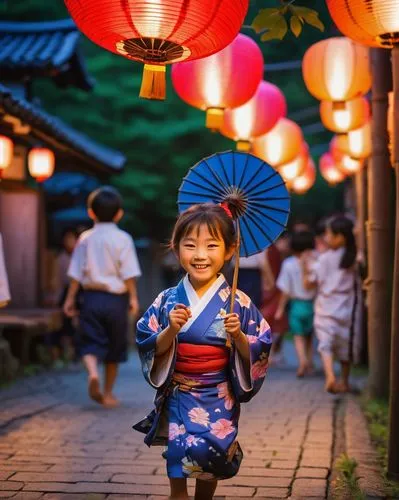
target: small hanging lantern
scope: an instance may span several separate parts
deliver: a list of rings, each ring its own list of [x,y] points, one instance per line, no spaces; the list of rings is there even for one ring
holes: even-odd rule
[[[323,125],[328,129],[336,133],[342,134],[358,128],[368,122],[370,117],[370,107],[366,98],[362,96],[346,102],[344,109],[335,109],[333,101],[322,101],[320,104],[320,114]]]
[[[110,51],[130,59],[144,63],[144,71],[140,97],[154,99],[165,99],[165,66],[178,61],[198,59],[216,53],[228,45],[237,35],[244,20],[248,8],[249,0],[205,0],[197,1],[171,0],[142,0],[138,1],[128,0],[65,0],[65,4],[78,27],[93,42]]]
[[[310,156],[304,171],[301,175],[297,177],[291,182],[290,187],[294,193],[299,194],[305,194],[314,184],[316,180],[316,168],[313,160]]]
[[[336,148],[343,153],[355,159],[365,159],[372,153],[371,130],[370,122],[368,122],[360,128],[351,131],[346,134],[341,134],[336,136]]]
[[[283,164],[293,161],[300,153],[303,140],[303,135],[300,127],[293,121],[283,117],[277,123],[270,132],[255,139],[253,143],[253,153],[275,168]]]
[[[301,148],[300,154],[292,161],[288,163],[279,166],[278,171],[282,177],[284,181],[289,183],[299,176],[301,176],[305,169],[309,159],[309,148],[306,142],[303,142]]]
[[[264,61],[262,53],[258,45],[249,37],[239,33],[234,40],[225,48],[213,55],[198,60],[179,63],[173,65],[171,75],[174,88],[179,97],[193,107],[206,111],[206,127],[217,131],[223,125],[223,116],[225,108],[235,108],[244,104],[253,97],[262,79],[264,70]]]
[[[319,169],[322,176],[327,182],[329,184],[333,186],[341,182],[345,179],[345,174],[337,167],[334,159],[331,154],[327,152],[323,154],[320,158],[319,163]]]
[[[304,56],[302,65],[303,77],[308,91],[316,98],[321,101],[334,101],[334,109],[345,109],[345,101],[367,93],[371,86],[371,76],[369,66],[369,49],[345,37],[333,37],[316,43],[307,50]]]
[[[271,130],[286,113],[287,109],[284,95],[278,87],[266,81],[262,81],[259,85],[255,94],[248,102],[241,106],[233,109],[226,110],[224,117],[224,122],[220,132],[224,135],[236,141],[237,145],[237,150],[246,151],[251,150],[253,139],[263,135]]]
[[[47,179],[52,176],[55,166],[55,158],[54,154],[50,149],[46,148],[41,148],[37,147],[30,150],[28,156],[28,167],[30,175],[35,178],[37,182],[43,182]]]
[[[0,178],[2,177],[2,173],[11,163],[13,156],[13,143],[10,138],[0,134]]]
[[[339,162],[336,163],[337,168],[342,171],[345,175],[349,176],[353,175],[357,173],[363,168],[364,164],[364,160],[360,159],[356,159],[351,157],[347,155],[343,155]]]

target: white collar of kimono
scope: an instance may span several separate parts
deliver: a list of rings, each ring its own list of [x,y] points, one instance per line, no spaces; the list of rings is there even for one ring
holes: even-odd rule
[[[187,274],[183,280],[183,285],[188,298],[191,310],[192,315],[189,321],[181,328],[180,332],[186,331],[198,317],[203,311],[215,294],[220,287],[225,281],[225,277],[221,273],[215,282],[211,286],[204,294],[202,297],[198,297],[198,296],[191,283]]]

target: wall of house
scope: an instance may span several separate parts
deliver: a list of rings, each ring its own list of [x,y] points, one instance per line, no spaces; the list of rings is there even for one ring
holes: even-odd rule
[[[32,308],[38,306],[38,278],[39,274],[38,255],[39,244],[38,240],[39,230],[38,226],[39,192],[26,188],[15,190],[0,190],[0,231],[3,237],[4,250],[12,300],[10,306],[17,308]]]

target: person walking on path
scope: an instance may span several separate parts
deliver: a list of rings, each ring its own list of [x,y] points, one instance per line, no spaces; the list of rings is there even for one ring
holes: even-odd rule
[[[114,407],[120,404],[112,392],[118,372],[118,364],[127,360],[128,335],[128,314],[129,308],[133,315],[137,315],[139,310],[136,286],[136,279],[141,273],[133,240],[127,233],[119,229],[116,225],[123,216],[122,199],[118,191],[110,187],[102,187],[91,193],[88,199],[88,214],[95,223],[93,228],[82,233],[74,250],[68,272],[71,281],[64,305],[65,314],[71,317],[79,313],[76,308],[76,296],[81,286],[83,290],[79,318],[79,346],[84,365],[88,373],[88,386],[89,396],[95,401],[107,407]],[[104,392],[100,390],[98,363],[101,359],[105,364]]]
[[[313,303],[315,295],[315,289],[307,290],[304,286],[304,278],[301,261],[301,255],[305,252],[314,250],[315,244],[313,233],[309,231],[293,232],[291,239],[291,250],[293,255],[289,257],[283,262],[281,270],[277,280],[277,287],[281,292],[280,300],[275,315],[275,320],[279,321],[283,316],[288,305],[289,308],[288,317],[290,331],[294,336],[295,347],[299,363],[297,374],[298,377],[302,377],[307,373],[311,373],[313,368],[312,336],[313,330]]]
[[[317,287],[317,294],[315,304],[314,326],[318,342],[318,349],[321,355],[326,379],[325,388],[328,392],[347,392],[349,388],[349,378],[355,314],[358,281],[356,267],[356,258],[357,252],[355,238],[353,232],[353,223],[346,216],[337,216],[328,222],[326,229],[325,238],[330,250],[322,254],[312,266],[308,256],[304,254],[303,260],[304,278],[305,287],[311,289]],[[334,356],[341,362],[341,381],[337,383],[333,366]]]
[[[249,401],[259,390],[265,377],[271,345],[271,332],[268,324],[246,294],[237,289],[233,313],[229,313],[231,289],[220,271],[225,263],[230,260],[235,250],[236,236],[229,206],[206,203],[192,206],[179,216],[172,237],[172,247],[187,274],[178,285],[162,292],[137,324],[137,343],[145,377],[151,386],[158,390],[155,400],[155,408],[147,418],[133,427],[146,434],[144,442],[148,445],[167,445],[166,464],[172,498],[188,499],[187,478],[196,478],[195,499],[200,500],[212,499],[219,479],[228,479],[237,474],[243,455],[237,438],[240,403]]]

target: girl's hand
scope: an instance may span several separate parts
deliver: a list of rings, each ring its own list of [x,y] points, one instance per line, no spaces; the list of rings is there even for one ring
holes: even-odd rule
[[[170,311],[169,316],[169,328],[173,333],[177,334],[179,331],[186,323],[191,316],[191,311],[189,307],[183,304],[176,304],[174,308]]]
[[[227,314],[224,318],[224,323],[226,331],[233,339],[237,338],[240,334],[241,330],[241,325],[239,317],[240,316],[236,313],[229,313],[231,314]]]

